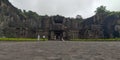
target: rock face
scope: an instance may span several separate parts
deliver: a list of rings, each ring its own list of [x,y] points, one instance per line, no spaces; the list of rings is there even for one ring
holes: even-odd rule
[[[0,37],[34,37],[36,33],[36,32],[39,28],[41,23],[40,17],[36,17],[39,16],[34,12],[31,11],[27,12],[26,11],[22,12],[21,10],[16,8],[7,0],[0,0],[0,34],[1,32]]]
[[[46,36],[46,38],[53,39],[61,39],[59,40],[66,39],[71,39],[76,38],[74,39],[83,38],[115,38],[120,37],[120,14],[116,14],[106,13],[108,14],[102,13],[95,13],[97,14],[91,17],[86,19],[81,19],[83,18],[79,15],[78,14],[76,18],[67,18],[59,15],[53,16],[41,16],[34,12],[30,11],[22,11],[19,9],[15,7],[7,0],[0,0],[0,37],[13,37],[30,38],[36,38],[38,34],[41,36]]]
[[[41,36],[45,35],[47,38],[52,39],[61,39],[65,38],[68,39],[68,37],[72,36],[72,38],[75,37],[73,38],[78,38],[79,32],[79,28],[78,30],[79,25],[79,21],[80,23],[81,19],[76,19],[66,18],[62,16],[57,15],[55,16],[41,16],[34,12],[30,11],[26,12],[25,10],[23,11],[22,11],[19,9],[15,7],[7,0],[1,0],[0,3],[0,37],[20,37],[24,38],[22,37],[32,38],[36,38],[38,34]]]
[[[42,20],[41,25],[42,23],[41,28],[42,26],[41,31],[37,32],[42,36],[44,36],[44,35],[51,40],[55,40],[58,39],[56,40],[68,39],[66,40],[73,38],[79,38],[79,33],[80,21],[81,23],[82,19],[76,19],[66,18],[62,16],[56,15],[57,16],[52,16],[50,17],[46,16],[42,17],[42,18],[41,22]]]
[[[109,16],[105,15],[107,16],[97,15],[96,13],[96,15],[90,18],[86,19],[85,18],[85,22],[84,20],[81,25],[82,25],[82,28],[80,30],[80,34],[81,36],[79,37],[84,38],[116,38],[120,37],[119,33],[120,34],[119,32],[120,30],[119,31],[120,25],[119,26],[120,21],[119,23],[120,19],[120,17],[113,16]]]

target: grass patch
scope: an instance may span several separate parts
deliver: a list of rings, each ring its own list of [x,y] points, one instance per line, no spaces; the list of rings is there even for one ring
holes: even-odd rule
[[[0,41],[37,41],[39,40],[36,38],[0,38]],[[120,41],[120,38],[110,38],[108,39],[71,39],[68,41]],[[39,41],[48,41],[47,37],[46,39],[41,38]]]
[[[72,39],[69,41],[120,41],[120,38],[104,38],[102,39]]]
[[[0,38],[0,41],[38,41],[37,38]],[[40,41],[47,41],[49,39],[42,39],[41,37]]]

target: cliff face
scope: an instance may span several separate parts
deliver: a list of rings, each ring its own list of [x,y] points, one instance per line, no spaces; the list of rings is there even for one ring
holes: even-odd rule
[[[109,16],[109,14],[103,15],[105,14],[98,14],[94,15],[94,16],[87,19],[84,20],[86,21],[83,21],[81,25],[82,29],[80,29],[80,37],[83,38],[119,38],[120,36],[120,16],[119,15],[117,16],[113,14],[114,15]]]
[[[36,17],[39,16],[35,13],[31,11],[27,12],[23,12],[19,9],[15,8],[8,0],[0,0],[0,37],[34,37],[34,34],[37,32],[33,30],[37,30],[36,26],[37,27],[39,28],[39,25],[37,24],[40,24],[40,17]]]
[[[12,27],[15,27],[17,23],[21,20],[19,16],[19,12],[17,8],[13,7],[9,2],[8,0],[0,0],[0,34],[1,32],[0,36],[2,37],[5,36],[10,37],[14,35],[13,31],[14,33],[14,28]],[[6,35],[9,34],[11,35]],[[14,23],[16,24],[13,24]]]
[[[61,17],[62,17],[64,23],[63,25],[66,30],[67,31],[71,32],[70,34],[66,33],[66,35],[68,35],[72,36],[73,33],[73,36],[78,36],[80,38],[113,38],[120,37],[120,13],[118,14],[117,14],[114,12],[105,14],[101,13],[100,14],[96,13],[97,14],[89,18],[85,19],[81,19],[81,16],[80,19],[76,18],[77,19],[70,18],[66,18],[61,16],[41,16],[34,12],[30,11],[26,12],[25,10],[23,11],[22,11],[19,9],[15,7],[7,0],[0,0],[0,37],[24,37],[35,38],[38,34],[42,34],[45,35],[43,34],[49,35],[49,32],[48,32],[51,26],[51,24],[55,19],[59,20],[55,22],[61,22]]]
[[[39,34],[43,34],[42,35],[48,34],[48,32],[50,28],[51,23],[53,22],[53,19],[61,20],[61,17],[63,16],[41,16],[34,12],[30,11],[26,12],[25,10],[23,11],[22,11],[19,9],[15,7],[7,0],[0,0],[0,37],[24,37],[33,38],[37,38],[35,37]],[[79,28],[74,26],[76,26],[80,23],[76,23],[74,22],[78,22],[74,19],[62,17],[65,19],[63,19],[65,23],[64,25],[70,29],[75,28],[73,29],[77,28]]]

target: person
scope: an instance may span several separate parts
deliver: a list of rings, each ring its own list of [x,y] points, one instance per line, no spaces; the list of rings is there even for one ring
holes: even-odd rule
[[[38,42],[40,39],[40,35],[38,35]]]
[[[62,41],[65,41],[63,38],[62,36]]]
[[[43,39],[45,42],[45,36],[43,34]]]

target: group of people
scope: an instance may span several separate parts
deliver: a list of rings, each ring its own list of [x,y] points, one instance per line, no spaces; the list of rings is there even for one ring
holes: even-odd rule
[[[59,36],[54,36],[54,40],[60,40],[64,41],[63,37]]]
[[[45,35],[44,34],[42,38],[43,38],[44,41],[45,39]],[[38,40],[40,40],[40,35],[38,35]]]
[[[63,41],[64,41],[63,37],[58,37],[58,39],[62,40]],[[41,37],[40,36],[39,34],[37,38],[38,38],[38,42],[39,41]],[[46,38],[44,34],[42,37],[45,42],[45,38]],[[54,39],[56,40],[57,38],[55,35]]]

